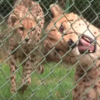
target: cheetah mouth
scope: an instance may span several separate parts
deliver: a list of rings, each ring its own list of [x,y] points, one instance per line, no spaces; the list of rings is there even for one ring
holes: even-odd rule
[[[81,54],[86,53],[84,52],[89,53],[94,53],[96,50],[96,44],[95,40],[94,40],[90,37],[86,35],[82,35],[77,46],[78,46],[78,49]]]

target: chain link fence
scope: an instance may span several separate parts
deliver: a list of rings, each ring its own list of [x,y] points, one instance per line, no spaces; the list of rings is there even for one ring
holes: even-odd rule
[[[10,73],[9,63],[8,62],[10,58],[8,55],[10,53],[8,52],[9,46],[9,27],[7,23],[7,19],[13,9],[14,9],[13,6],[16,1],[17,0],[0,0],[0,100],[73,100],[72,94],[72,90],[77,86],[74,84],[75,65],[71,65],[69,66],[66,64],[62,62],[62,58],[58,63],[50,63],[46,61],[43,60],[37,65],[41,65],[42,62],[44,61],[45,63],[44,66],[44,71],[42,74],[36,73],[34,70],[31,74],[31,83],[25,92],[22,94],[17,91],[16,92],[12,94],[10,91],[11,84],[10,81],[11,74]],[[97,27],[100,28],[100,1],[98,0],[34,0],[36,1],[40,4],[42,9],[43,9],[45,22],[44,28],[42,30],[42,36],[40,42],[40,46],[43,47],[43,42],[45,38],[46,40],[47,34],[45,31],[45,29],[52,18],[52,15],[50,11],[50,5],[53,4],[57,4],[62,8],[63,8],[66,13],[70,13],[71,12],[78,13],[76,14],[81,15],[91,23]],[[19,89],[22,75],[22,64],[20,63],[21,64],[18,63],[17,69],[15,73],[16,73],[16,77],[17,89]],[[42,57],[44,57],[43,51],[39,50],[40,54],[41,52]],[[82,78],[84,77],[83,75]]]

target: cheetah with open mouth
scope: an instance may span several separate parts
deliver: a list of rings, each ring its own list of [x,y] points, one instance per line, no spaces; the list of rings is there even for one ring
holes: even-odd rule
[[[99,99],[100,91],[100,57],[99,59],[100,51],[100,30],[94,26],[92,25],[82,17],[77,15],[73,13],[69,13],[69,14],[64,13],[62,9],[57,5],[56,4],[52,4],[50,7],[51,13],[52,11],[53,16],[52,20],[51,20],[46,29],[47,34],[47,38],[44,41],[44,53],[48,62],[58,62],[62,59],[64,63],[73,65],[74,66],[76,65],[75,79],[75,83],[76,87],[74,88],[72,93],[73,95],[73,100],[97,100]]]

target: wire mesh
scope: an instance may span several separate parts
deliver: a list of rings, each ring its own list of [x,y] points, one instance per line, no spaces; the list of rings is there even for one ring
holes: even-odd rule
[[[100,9],[100,1],[98,0],[83,0],[85,1],[79,0],[34,0],[39,3],[42,9],[43,9],[45,22],[44,27],[42,30],[41,39],[35,46],[36,47],[27,54],[26,52],[21,45],[24,40],[19,42],[18,38],[14,37],[15,41],[19,44],[9,55],[9,46],[10,46],[9,42],[10,38],[14,33],[15,27],[12,29],[10,29],[8,23],[7,25],[7,21],[10,15],[14,10],[14,5],[16,1],[17,0],[1,0],[0,3],[0,100],[98,100],[95,96],[96,92],[97,93],[99,97],[99,89],[97,89],[97,87],[99,88],[100,81],[99,80],[100,76],[99,71],[100,70],[98,66],[100,66],[98,61],[99,57],[99,53],[98,56],[95,57],[95,61],[91,55],[92,54],[87,54],[89,58],[94,63],[86,62],[89,66],[85,70],[84,66],[88,66],[86,65],[82,65],[80,61],[84,57],[88,51],[87,49],[82,55],[77,58],[76,56],[74,57],[78,60],[76,62],[70,65],[66,65],[68,64],[63,62],[66,56],[69,56],[69,54],[72,50],[72,48],[65,52],[65,53],[62,57],[56,49],[56,46],[62,41],[66,42],[63,37],[67,34],[62,35],[62,38],[58,40],[50,50],[44,56],[43,52],[45,51],[44,49],[44,42],[48,37],[48,35],[53,28],[55,28],[59,31],[56,24],[60,21],[62,17],[65,17],[67,21],[66,14],[67,13],[73,12],[78,14],[80,16],[72,23],[68,22],[70,23],[70,27],[67,31],[67,33],[70,29],[74,30],[72,26],[78,19],[82,16],[90,22],[91,23],[88,25],[87,23],[87,28],[88,29],[83,32],[84,34],[87,30],[94,36],[89,28],[89,26],[91,24],[95,25],[96,27],[100,28],[100,17],[99,13]],[[37,57],[39,55],[38,60],[38,64],[35,60],[36,64],[35,68],[33,63],[31,64],[34,70],[30,73],[31,79],[31,83],[22,95],[19,91],[20,89],[26,83],[27,79],[25,79],[25,82],[21,83],[21,79],[24,78],[22,73],[24,69],[22,69],[24,64],[29,58],[32,53],[36,54]],[[15,64],[16,66],[16,71],[14,71],[11,75],[10,71],[9,62],[12,54],[16,52],[19,49],[19,47],[26,57],[25,58],[22,62],[17,61]],[[52,4],[59,5],[64,12],[63,15],[54,22],[54,25],[47,31],[45,30],[48,25],[53,18],[53,16],[50,10],[50,5]],[[10,82],[11,76],[16,73],[16,78],[17,90],[12,94],[10,90],[11,84],[11,80]],[[50,64],[47,59],[46,61],[46,56],[48,59],[48,55],[53,53],[54,51],[57,56],[57,64],[54,60],[54,58],[52,58]],[[46,63],[44,65],[44,71],[42,74],[36,73],[37,69],[42,63]],[[92,68],[94,72],[90,73],[91,77],[97,76],[98,72],[98,77],[93,81],[89,76],[88,78],[87,73],[91,71]],[[95,38],[93,42],[95,43],[96,42],[98,46],[97,48],[99,48],[99,44],[97,41],[98,36],[99,38],[99,33]],[[80,97],[83,88],[85,88],[88,87],[83,93],[81,98],[77,98]],[[91,93],[91,92],[93,88],[93,94],[94,98],[90,97],[89,92]],[[73,89],[76,93],[76,95],[72,96],[72,93]],[[83,36],[77,36],[79,37],[77,41],[75,42],[79,42],[79,40]],[[79,86],[77,91],[76,89],[78,84],[80,84],[80,89]],[[77,80],[75,79],[79,76],[81,77]],[[83,18],[83,22],[85,23],[86,22]],[[20,20],[22,21],[25,19],[23,18]],[[80,72],[79,73],[78,72],[76,76],[76,71]],[[35,26],[39,26],[39,22],[38,24]],[[93,68],[94,68],[95,65],[96,71]],[[88,82],[85,80],[87,78]],[[83,81],[81,85],[81,80]],[[17,3],[19,4],[21,1]],[[24,17],[28,15],[26,13],[26,15]],[[39,48],[43,48],[43,50],[41,49]],[[74,67],[77,66],[78,64],[78,67]],[[72,63],[70,60],[69,63],[71,62]],[[64,45],[59,45],[62,46]]]

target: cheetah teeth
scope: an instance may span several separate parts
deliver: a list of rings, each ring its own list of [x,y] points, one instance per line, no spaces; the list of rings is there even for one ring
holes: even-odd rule
[[[91,41],[87,38],[85,36],[84,39],[88,41],[89,42]]]

